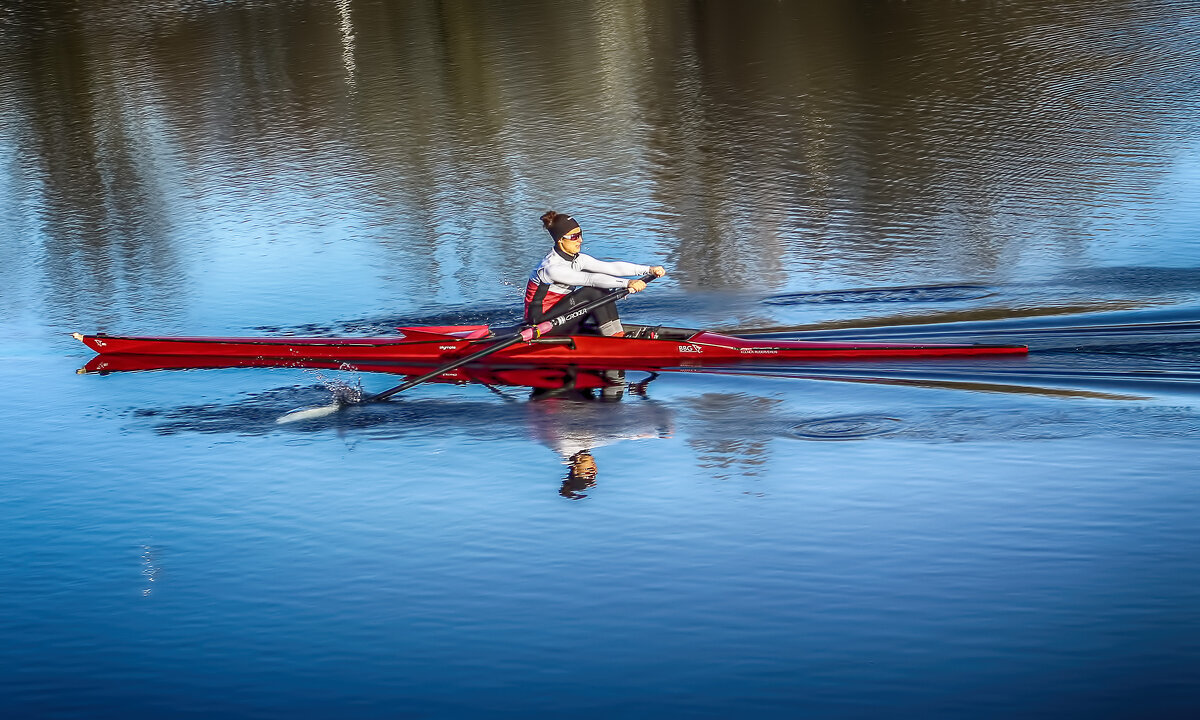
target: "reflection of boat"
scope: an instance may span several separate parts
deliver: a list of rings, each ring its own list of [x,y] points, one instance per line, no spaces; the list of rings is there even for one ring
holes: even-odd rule
[[[1026,346],[971,344],[909,344],[858,342],[819,342],[749,338],[681,328],[626,325],[626,337],[582,335],[544,337],[508,347],[478,361],[489,364],[577,365],[638,368],[687,365],[724,364],[740,361],[1013,355],[1027,354]],[[194,337],[138,337],[77,334],[73,335],[101,355],[197,356],[227,358],[445,363],[483,348],[493,338],[506,334],[507,330],[491,331],[487,325],[401,328],[401,337],[318,338],[284,337],[244,338]]]
[[[670,421],[660,416],[663,410],[643,402],[633,411],[627,405],[615,406],[626,390],[644,397],[647,385],[656,375],[634,382],[625,383],[623,376],[615,387],[614,378],[624,375],[599,370],[591,371],[572,367],[504,366],[465,366],[440,375],[429,382],[474,383],[495,387],[525,387],[533,391],[524,413],[536,437],[564,457],[582,449],[602,446],[616,439],[631,439],[669,435]],[[292,368],[384,373],[411,376],[420,375],[430,370],[431,366],[379,362],[351,363],[326,360],[287,360],[267,358],[229,358],[194,356],[102,355],[93,358],[77,372],[84,374],[104,374],[116,372],[261,367]]]
[[[105,374],[116,372],[263,367],[358,371],[413,376],[429,372],[435,366],[392,363],[378,361],[364,362],[300,359],[174,355],[145,355],[115,354],[94,356],[84,367],[77,370],[81,374]],[[472,382],[495,386],[518,386],[546,390],[586,390],[603,388],[610,384],[600,373],[580,371],[570,367],[504,366],[466,366],[441,374],[429,382],[461,383]]]

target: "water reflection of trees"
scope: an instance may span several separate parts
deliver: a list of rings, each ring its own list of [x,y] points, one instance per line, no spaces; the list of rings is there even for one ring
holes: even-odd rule
[[[734,476],[755,476],[769,458],[769,444],[779,436],[776,414],[782,401],[777,398],[744,395],[739,393],[707,393],[687,401],[689,432],[688,443],[696,452],[699,464],[719,480]]]
[[[38,3],[11,8],[0,48],[11,128],[2,137],[18,147],[20,205],[33,209],[44,240],[38,248],[53,293],[88,305],[117,303],[132,288],[143,306],[184,301],[174,291],[194,268],[180,266],[179,248],[218,216],[255,218],[269,235],[282,222],[312,226],[338,221],[354,241],[373,243],[401,282],[437,276],[440,298],[513,296],[496,278],[516,283],[545,243],[534,218],[550,205],[585,217],[612,254],[667,255],[684,287],[783,285],[789,273],[896,273],[898,268],[966,275],[997,271],[1031,248],[1077,254],[1095,221],[1120,224],[1120,204],[1144,210],[1143,189],[1167,164],[1169,125],[1187,121],[1188,92],[1163,93],[1172,66],[1160,56],[1195,60],[1195,50],[1156,35],[1142,45],[1121,41],[1124,32],[1171,34],[1122,4],[1101,15],[1088,6],[1018,2],[984,11],[951,3],[594,3],[568,8],[552,1],[512,4],[430,0],[410,3],[305,3],[208,7],[174,3]],[[1152,93],[1155,105],[1130,112],[1138,93]]]
[[[132,287],[139,288],[137,305],[169,304],[179,287],[175,257],[167,237],[170,225],[151,130],[128,100],[138,92],[122,75],[122,60],[135,62],[139,54],[118,59],[91,32],[77,11],[63,10],[52,43],[31,35],[11,34],[4,38],[2,61],[7,67],[13,103],[6,112],[12,123],[21,189],[39,193],[35,203],[25,197],[9,198],[4,202],[32,209],[20,224],[21,234],[8,239],[42,255],[37,266],[49,291],[45,299],[51,306],[108,307],[117,310],[127,306],[123,294]],[[13,13],[37,15],[33,8],[22,7]]]

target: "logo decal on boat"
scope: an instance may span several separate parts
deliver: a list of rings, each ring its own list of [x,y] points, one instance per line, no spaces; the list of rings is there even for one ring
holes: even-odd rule
[[[696,345],[690,344],[688,345],[678,345],[679,352],[690,353],[702,353],[702,349]]]

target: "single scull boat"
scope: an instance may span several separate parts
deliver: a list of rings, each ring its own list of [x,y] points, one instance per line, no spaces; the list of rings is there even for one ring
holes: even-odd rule
[[[707,331],[661,326],[626,325],[625,337],[608,337],[596,335],[545,336],[511,345],[478,360],[482,364],[525,364],[543,366],[577,365],[594,367],[633,368],[716,365],[751,361],[857,359],[929,357],[965,357],[1027,354],[1028,348],[1022,345],[967,344],[905,344],[866,342],[789,341],[734,336]],[[484,348],[508,330],[492,330],[486,325],[402,327],[400,336],[332,338],[318,337],[155,337],[72,334],[76,338],[101,355],[177,356],[279,360],[309,360],[435,363],[449,362]]]

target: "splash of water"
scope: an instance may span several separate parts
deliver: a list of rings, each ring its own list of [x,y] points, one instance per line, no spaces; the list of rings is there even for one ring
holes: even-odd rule
[[[309,369],[305,371],[311,374],[330,392],[332,402],[323,406],[312,408],[299,409],[287,413],[276,420],[276,424],[284,424],[323,417],[335,413],[347,405],[359,404],[363,402],[365,395],[360,378],[355,378],[353,382],[349,382],[340,378],[328,377],[318,369]],[[339,367],[339,371],[351,372],[355,370],[353,366],[344,363]]]
[[[352,381],[336,377],[329,377],[319,369],[307,369],[305,372],[310,374],[330,392],[332,402],[341,405],[360,404],[365,396],[360,377],[355,377]],[[344,363],[337,369],[341,372],[353,372],[357,369],[348,363]]]

